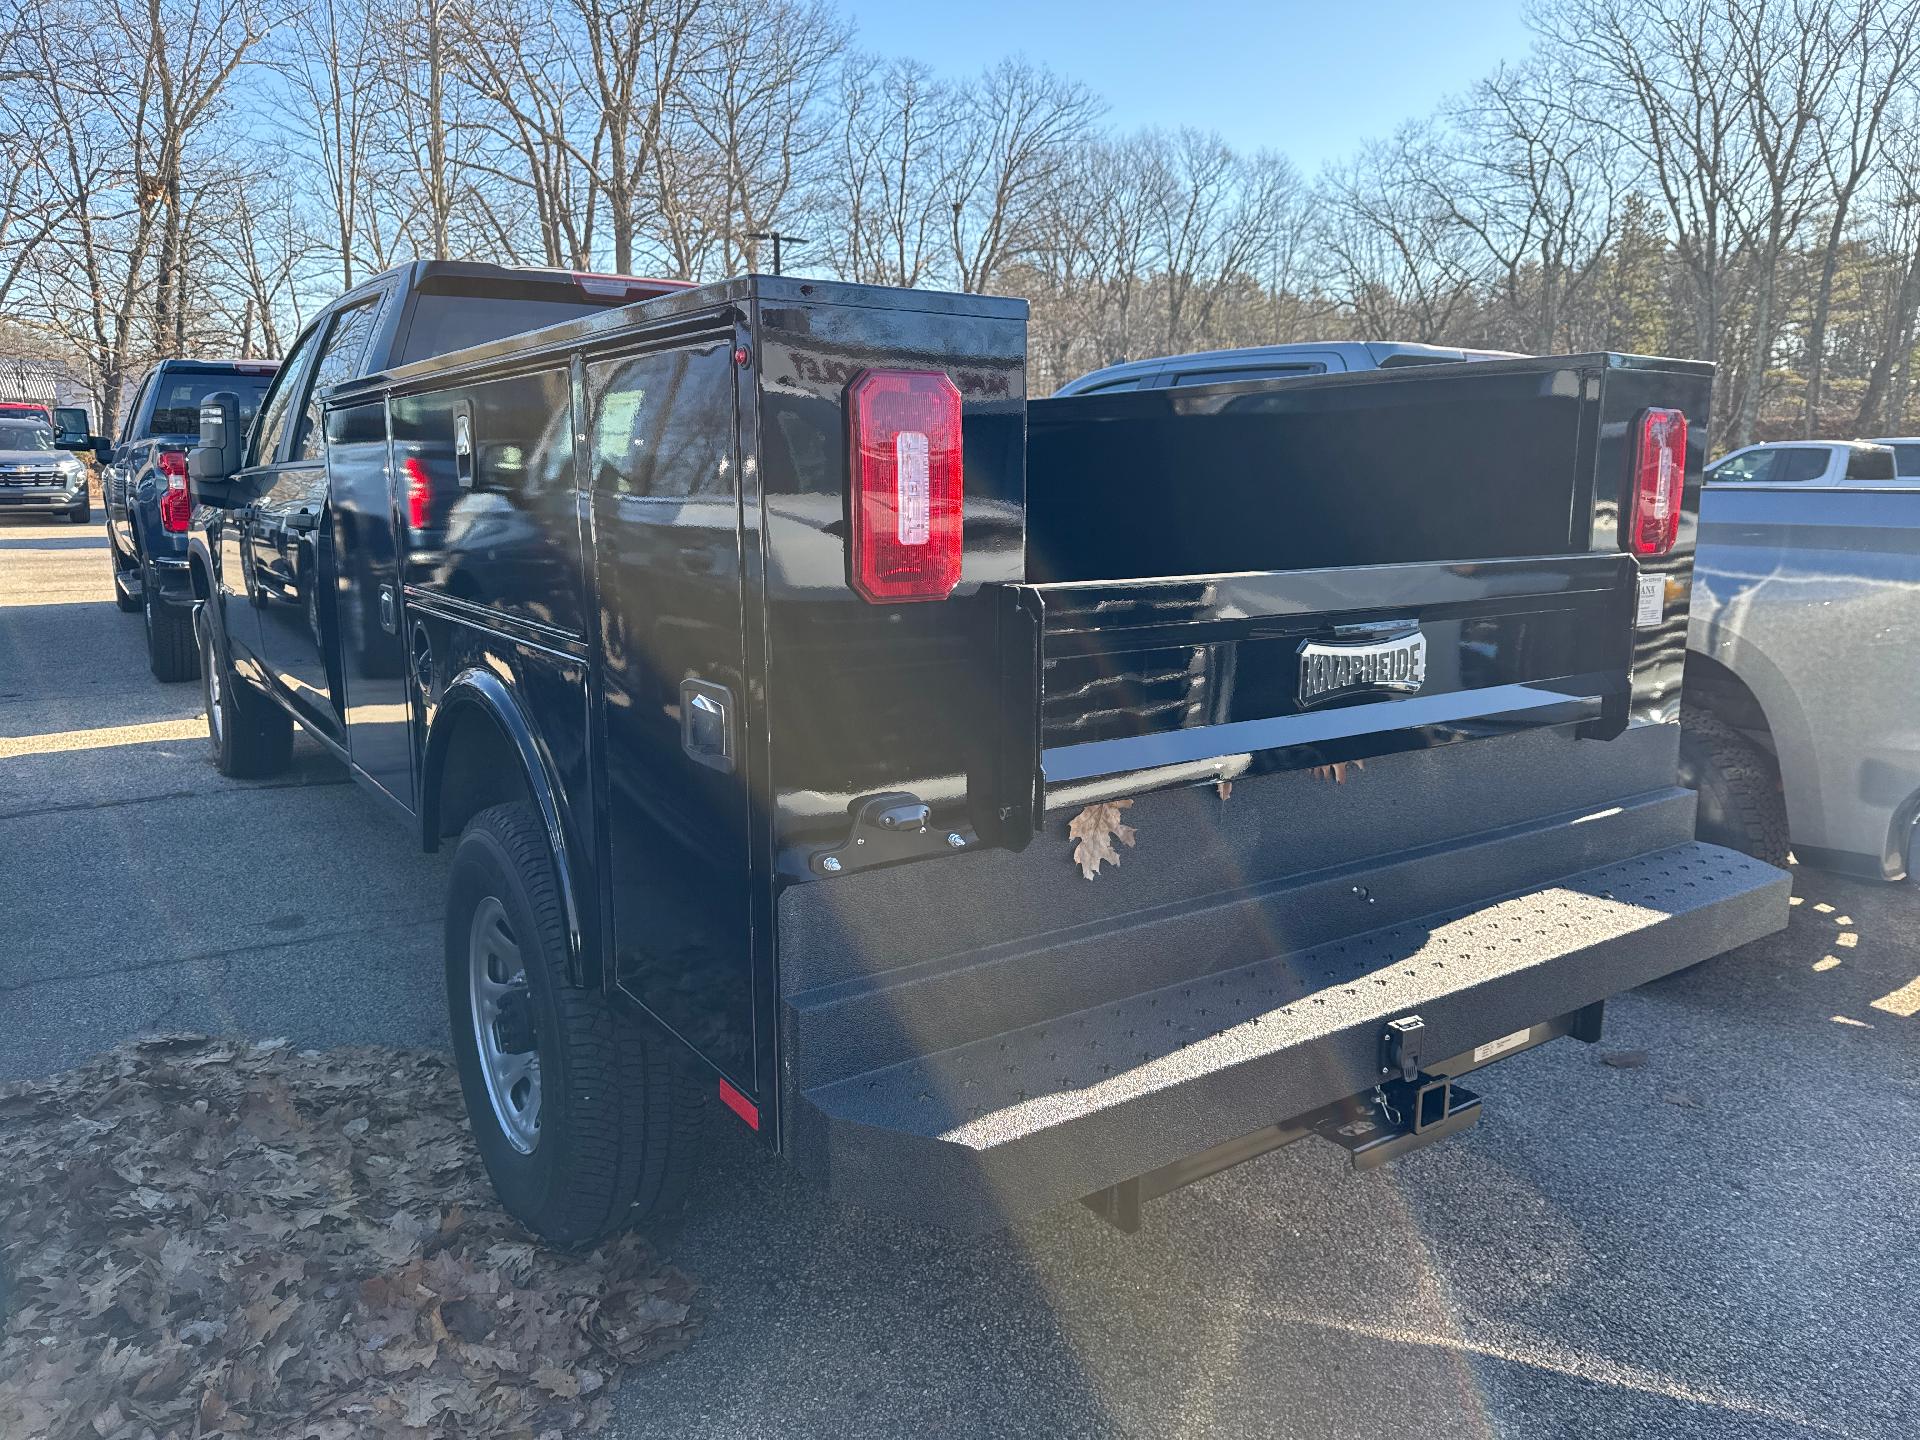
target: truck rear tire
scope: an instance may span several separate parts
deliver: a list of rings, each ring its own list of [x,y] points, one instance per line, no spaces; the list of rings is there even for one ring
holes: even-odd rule
[[[291,717],[272,701],[235,677],[223,646],[216,641],[212,619],[201,609],[195,613],[194,629],[198,631],[199,657],[212,755],[219,773],[234,778],[261,778],[283,771],[290,762],[293,736]]]
[[[170,683],[194,679],[200,669],[190,610],[164,603],[157,597],[158,585],[152,566],[143,560],[141,569],[142,599],[151,671],[157,679]]]
[[[703,1115],[700,1093],[669,1043],[615,1008],[605,996],[569,984],[566,927],[546,834],[529,805],[513,801],[481,811],[467,826],[454,853],[445,920],[446,981],[451,1033],[471,1127],[493,1185],[505,1208],[528,1229],[556,1246],[578,1249],[679,1202],[695,1163]]]
[[[1696,833],[1700,839],[1732,848],[1785,869],[1790,848],[1787,814],[1777,763],[1763,749],[1708,708],[1691,704],[1683,706],[1679,770],[1681,782],[1699,793]]]

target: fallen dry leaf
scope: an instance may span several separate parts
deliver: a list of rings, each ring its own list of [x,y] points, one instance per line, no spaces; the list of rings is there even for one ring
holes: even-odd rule
[[[1117,868],[1121,860],[1113,844],[1116,838],[1131,849],[1135,844],[1135,830],[1121,821],[1121,811],[1133,804],[1131,798],[1085,806],[1069,824],[1068,834],[1074,840],[1073,859],[1087,880],[1096,879],[1101,863],[1110,863]]]
[[[624,1369],[677,1350],[692,1332],[692,1283],[628,1234],[585,1256],[556,1255],[533,1244],[496,1204],[467,1133],[457,1080],[447,1059],[434,1053],[372,1047],[295,1053],[282,1041],[253,1046],[173,1035],[126,1046],[68,1074],[0,1088],[0,1431],[5,1440],[189,1440],[189,1436],[490,1437],[589,1432],[604,1427]]]

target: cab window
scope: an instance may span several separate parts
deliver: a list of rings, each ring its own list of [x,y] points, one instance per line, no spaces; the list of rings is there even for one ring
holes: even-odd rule
[[[253,430],[248,464],[272,464],[279,458],[293,396],[320,333],[317,324],[299,339],[279,369]]]
[[[1770,479],[1775,482],[1792,483],[1804,483],[1818,480],[1827,472],[1831,457],[1831,450],[1821,447],[1785,449],[1779,452]]]
[[[1228,368],[1190,371],[1177,374],[1172,384],[1178,386],[1186,386],[1254,380],[1271,380],[1295,378],[1306,375],[1324,373],[1326,366],[1317,363]]]
[[[1845,478],[1849,480],[1872,481],[1884,481],[1896,478],[1895,459],[1893,453],[1885,449],[1857,449],[1850,452]]]
[[[135,431],[145,399],[154,379],[154,372],[149,372],[141,381],[123,419],[118,442],[123,445],[129,442],[134,437]]]
[[[378,296],[337,312],[329,326],[326,342],[319,355],[289,458],[295,460],[319,460],[323,454],[322,405],[328,390],[363,373],[363,361],[379,306]]]
[[[1707,477],[1714,482],[1763,482],[1774,478],[1772,472],[1780,450],[1763,447],[1730,456],[1716,464]]]

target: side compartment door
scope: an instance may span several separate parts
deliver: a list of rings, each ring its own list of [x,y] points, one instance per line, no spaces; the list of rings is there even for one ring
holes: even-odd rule
[[[749,809],[741,748],[745,696],[735,376],[729,337],[589,362],[583,399],[599,612],[597,704],[607,820],[603,873],[609,877],[613,958],[617,983],[749,1096],[762,1096],[770,1077],[755,1075],[755,1017],[749,896]]]

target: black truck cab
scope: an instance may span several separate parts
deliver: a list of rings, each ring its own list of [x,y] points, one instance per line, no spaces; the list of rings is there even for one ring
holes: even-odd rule
[[[270,397],[244,464],[214,449],[194,469],[206,522],[197,546],[212,746],[230,774],[284,764],[292,716],[432,847],[456,841],[445,938],[451,1022],[476,1137],[507,1206],[543,1235],[578,1243],[672,1197],[711,1099],[845,1198],[971,1229],[1076,1197],[1129,1225],[1144,1198],[1308,1134],[1329,1138],[1367,1165],[1473,1123],[1480,1105],[1458,1077],[1559,1035],[1596,1039],[1605,998],[1784,924],[1784,874],[1693,838],[1693,797],[1674,783],[1686,596],[1711,370],[1691,363],[1594,354],[1030,402],[1021,301],[745,276],[409,364],[403,348],[362,379],[333,350],[381,354],[386,299],[341,301],[287,365],[291,401]],[[1089,882],[1069,831],[1125,823],[1133,843]]]

